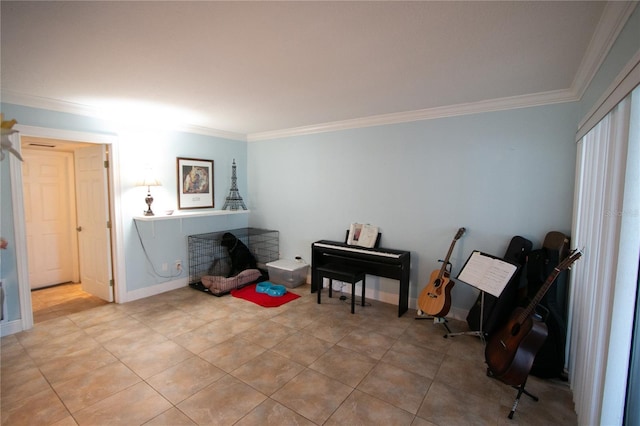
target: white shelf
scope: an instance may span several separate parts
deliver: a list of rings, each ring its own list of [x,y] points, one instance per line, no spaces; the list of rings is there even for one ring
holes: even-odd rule
[[[199,217],[240,214],[248,214],[250,210],[208,210],[204,211],[175,211],[172,215],[158,214],[151,216],[138,215],[133,217],[134,220],[143,221],[156,221],[161,220],[184,219]]]

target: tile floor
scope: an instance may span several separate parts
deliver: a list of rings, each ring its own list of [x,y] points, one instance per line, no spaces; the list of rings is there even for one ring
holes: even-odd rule
[[[412,425],[577,425],[571,393],[566,383],[530,378],[527,389],[541,398],[537,403],[524,395],[513,420],[506,418],[516,394],[515,390],[486,376],[482,342],[472,335],[444,339],[445,328],[426,320],[415,320],[415,310],[397,318],[397,307],[373,301],[371,306],[356,306],[356,315],[349,314],[349,303],[325,296],[320,306],[306,284],[293,290],[303,296],[279,308],[264,308],[229,295],[219,298],[202,293],[188,287],[125,304],[108,304],[40,322],[32,330],[4,337],[1,342],[1,425]],[[452,331],[464,331],[467,323],[451,321]]]

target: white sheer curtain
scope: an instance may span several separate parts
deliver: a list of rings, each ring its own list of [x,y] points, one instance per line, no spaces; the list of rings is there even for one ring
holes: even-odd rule
[[[640,149],[639,144],[640,88],[636,90],[616,106],[578,142],[573,230],[573,246],[584,250],[583,257],[577,262],[571,274],[570,313],[568,359],[570,377],[579,424],[602,425],[622,424],[624,408],[640,250]]]

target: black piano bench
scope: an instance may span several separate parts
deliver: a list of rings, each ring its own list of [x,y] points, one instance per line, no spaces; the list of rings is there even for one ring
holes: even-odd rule
[[[365,281],[366,273],[360,270],[337,264],[328,264],[316,268],[319,279],[319,284],[317,294],[317,303],[321,305],[321,295],[323,284],[323,278],[329,278],[329,297],[332,297],[332,283],[333,279],[344,282],[351,283],[352,287],[351,292],[351,313],[355,314],[355,287],[356,283],[362,281],[361,305],[365,307]]]

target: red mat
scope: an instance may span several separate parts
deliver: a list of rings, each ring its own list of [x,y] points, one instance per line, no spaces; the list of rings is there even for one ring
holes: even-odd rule
[[[231,290],[231,294],[235,297],[250,301],[264,307],[277,307],[300,297],[299,295],[288,291],[282,296],[274,297],[264,293],[258,293],[255,289],[257,284],[251,284],[251,285],[238,289]]]

